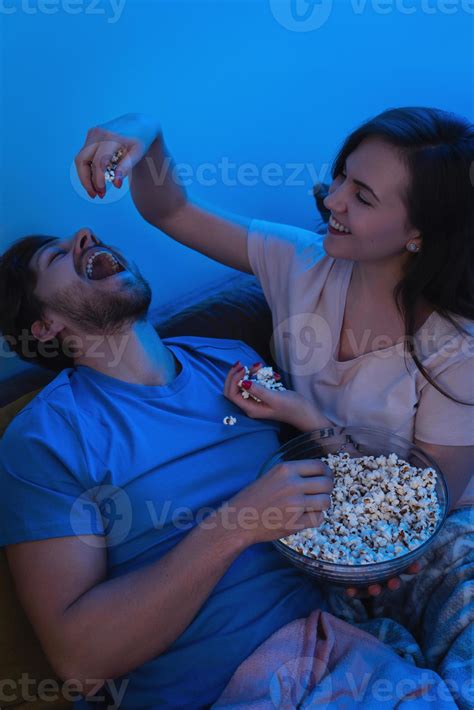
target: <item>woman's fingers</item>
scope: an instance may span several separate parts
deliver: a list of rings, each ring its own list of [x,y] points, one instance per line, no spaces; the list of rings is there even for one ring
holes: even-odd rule
[[[144,150],[143,145],[138,140],[130,144],[124,144],[128,146],[126,151],[121,158],[117,168],[117,173],[119,173],[119,178],[123,181],[125,177],[130,175],[132,168],[140,161],[143,156]]]
[[[106,191],[105,180],[105,171],[110,164],[113,156],[122,146],[118,141],[112,140],[107,140],[100,143],[94,155],[91,166],[92,176],[93,183],[99,195],[100,196],[104,196]],[[123,160],[123,156],[118,164],[119,166]]]
[[[115,153],[120,149],[123,153],[115,164],[115,176],[113,182],[114,186],[118,188],[122,186],[123,180],[130,172],[132,168],[142,157],[143,148],[140,141],[132,141],[117,134],[105,133],[97,130],[88,132],[86,143],[75,158],[75,163],[79,178],[83,186],[93,199],[98,193],[102,198],[106,194],[105,171],[110,164]]]
[[[91,165],[95,154],[98,148],[98,144],[90,144],[83,147],[74,160],[79,179],[84,188],[91,198],[95,198],[97,193],[92,182]]]
[[[224,395],[237,406],[244,411],[246,415],[252,418],[262,418],[271,417],[272,413],[271,408],[265,405],[264,401],[258,402],[251,397],[247,398],[242,397],[242,393],[246,390],[238,384],[243,378],[245,371],[244,367],[237,362],[231,369],[226,378],[224,385]],[[258,389],[258,386],[252,383],[251,389]],[[264,388],[262,388],[265,393],[266,391]]]
[[[395,577],[388,580],[386,584],[387,589],[391,591],[395,591],[401,587],[401,581],[399,577]],[[370,596],[379,596],[382,591],[382,586],[379,584],[372,584],[367,587],[367,591]],[[353,598],[357,596],[360,590],[356,587],[346,587],[346,593],[349,597]]]
[[[392,591],[394,591],[400,588],[401,584],[401,582],[400,578],[396,577],[392,578],[387,581],[387,588]]]
[[[261,362],[257,362],[253,364],[252,365],[249,369],[249,373],[251,377],[256,374],[257,371],[262,367],[263,367],[263,363]]]
[[[241,400],[242,399],[241,395],[242,389],[238,386],[238,382],[242,379],[244,372],[244,366],[239,362],[234,364],[234,365],[229,372],[226,378],[224,386],[224,392],[225,396],[234,401],[235,401],[238,396]]]

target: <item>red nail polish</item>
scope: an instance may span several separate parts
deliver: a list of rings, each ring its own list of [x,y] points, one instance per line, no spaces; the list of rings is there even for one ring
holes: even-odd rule
[[[240,372],[245,370],[245,367],[244,366],[240,366],[242,367],[238,368],[237,372]]]
[[[274,374],[274,378],[277,382],[278,381],[281,379],[281,375],[275,372]]]
[[[250,381],[246,380],[242,382],[242,385],[243,389],[248,390],[251,388],[252,384]]]
[[[239,360],[235,362],[232,366],[232,368],[236,368],[239,364],[240,366],[240,362]]]
[[[257,362],[253,364],[252,367],[256,368],[257,367],[261,366],[262,364],[261,362]]]

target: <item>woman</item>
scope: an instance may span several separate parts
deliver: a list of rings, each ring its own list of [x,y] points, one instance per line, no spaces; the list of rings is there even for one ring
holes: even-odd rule
[[[438,461],[448,480],[452,507],[474,504],[472,468],[474,460],[474,126],[467,120],[439,109],[417,108],[390,109],[363,124],[347,137],[333,164],[331,185],[324,203],[332,215],[322,246],[313,232],[286,225],[219,216],[190,202],[169,157],[160,126],[153,120],[138,114],[126,115],[91,130],[75,160],[79,176],[90,197],[105,195],[104,171],[113,152],[121,147],[125,151],[115,174],[114,186],[120,188],[126,175],[132,176],[130,194],[143,217],[171,237],[227,265],[257,275],[270,306],[274,321],[273,352],[286,385],[293,392],[258,392],[261,403],[242,399],[238,385],[242,372],[232,371],[227,379],[225,393],[250,416],[279,419],[306,430],[334,425],[356,425],[388,429],[415,442]]]

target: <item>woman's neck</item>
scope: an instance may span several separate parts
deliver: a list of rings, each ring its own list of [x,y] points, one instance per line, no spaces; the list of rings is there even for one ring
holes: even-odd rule
[[[411,256],[407,254],[408,259],[396,262],[354,262],[350,284],[351,297],[358,304],[361,310],[371,310],[377,312],[381,311],[389,315],[389,308],[398,310],[394,295],[395,288],[402,279],[406,265]],[[421,327],[434,310],[432,306],[421,294],[415,306],[415,332]]]

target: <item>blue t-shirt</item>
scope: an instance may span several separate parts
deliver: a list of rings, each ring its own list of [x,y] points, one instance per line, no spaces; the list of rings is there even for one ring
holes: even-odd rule
[[[235,360],[251,365],[260,356],[241,341],[182,336],[163,340],[180,362],[183,369],[168,386],[149,386],[124,382],[83,365],[65,369],[14,418],[0,442],[0,545],[72,535],[100,535],[107,549],[107,575],[110,580],[164,557],[208,512],[255,480],[263,463],[279,447],[277,423],[249,418],[223,395],[224,380]],[[125,710],[205,707],[215,701],[241,662],[278,628],[324,605],[317,586],[282,558],[270,542],[249,546],[228,568],[190,625],[165,652],[114,682],[118,689],[122,680],[129,681],[120,707]],[[97,702],[76,701],[75,708],[99,707]],[[222,420],[229,414],[238,418],[234,426],[225,425]]]

